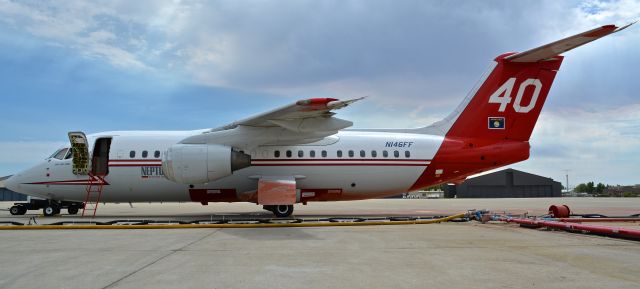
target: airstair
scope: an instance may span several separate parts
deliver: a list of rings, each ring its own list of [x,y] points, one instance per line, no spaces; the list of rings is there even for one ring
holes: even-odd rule
[[[86,187],[86,196],[84,201],[84,205],[82,213],[82,217],[91,214],[92,217],[95,217],[102,193],[103,189],[105,183],[104,176],[96,175],[89,173],[89,181]],[[93,211],[93,213],[87,213],[89,212]]]

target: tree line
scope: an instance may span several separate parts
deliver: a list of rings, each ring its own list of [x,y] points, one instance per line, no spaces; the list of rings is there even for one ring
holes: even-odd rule
[[[576,186],[573,190],[575,192],[587,193],[592,194],[602,194],[608,186],[602,183],[594,184],[593,180],[592,182],[582,183]]]

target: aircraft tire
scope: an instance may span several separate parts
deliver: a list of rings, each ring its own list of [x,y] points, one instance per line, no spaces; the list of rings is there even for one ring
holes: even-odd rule
[[[79,208],[75,206],[69,206],[67,209],[68,214],[71,215],[75,215],[79,212]]]
[[[11,215],[21,215],[22,209],[20,206],[14,206],[16,205],[12,206],[9,210]]]
[[[288,217],[292,215],[294,208],[294,206],[292,205],[277,205],[273,206],[273,212],[275,216],[279,218]]]
[[[56,215],[58,212],[59,214],[59,209],[52,205],[48,205],[43,208],[43,214],[48,217]]]

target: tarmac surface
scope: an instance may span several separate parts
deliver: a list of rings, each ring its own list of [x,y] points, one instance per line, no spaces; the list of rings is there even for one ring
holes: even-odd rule
[[[515,225],[498,223],[484,224],[473,221],[464,223],[353,227],[281,228],[240,229],[189,229],[0,231],[0,288],[320,288],[640,288],[640,242],[564,232],[522,228]],[[296,206],[295,216],[304,218],[338,216],[421,215],[447,215],[473,209],[485,209],[515,213],[544,214],[550,204],[568,204],[575,213],[598,213],[608,215],[627,215],[640,213],[640,198],[622,199],[557,198],[551,199],[375,200],[329,203],[312,203],[307,206]],[[162,219],[202,219],[207,217],[234,216],[271,217],[261,207],[251,204],[212,204],[207,206],[180,204],[118,204],[108,204],[98,209],[99,219],[129,218]],[[12,216],[6,211],[0,211],[0,221],[16,220],[24,223],[32,217],[41,223],[81,218],[65,215],[45,219],[34,211],[25,216]],[[8,208],[11,203],[0,203],[0,208]]]

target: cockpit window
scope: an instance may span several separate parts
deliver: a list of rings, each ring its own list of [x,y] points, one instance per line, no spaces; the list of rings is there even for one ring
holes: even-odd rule
[[[55,152],[51,157],[57,159],[61,160],[65,158],[69,149],[70,148],[64,148]]]
[[[70,148],[64,159],[71,159],[73,156],[73,148]]]

